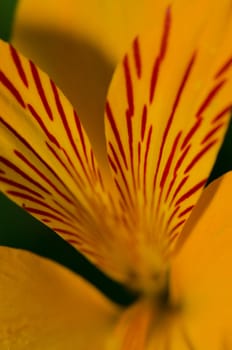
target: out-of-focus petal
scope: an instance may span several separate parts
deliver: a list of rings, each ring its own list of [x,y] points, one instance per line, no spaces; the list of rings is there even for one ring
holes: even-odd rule
[[[53,349],[60,350],[66,349],[71,350],[75,349],[86,350],[96,349],[103,350],[118,313],[118,309],[92,286],[60,265],[28,252],[11,248],[1,247],[0,252],[0,346],[2,350],[12,349],[17,350],[49,350]]]
[[[161,5],[151,0],[139,1],[135,2],[131,0],[108,1],[88,0],[85,3],[78,0],[68,0],[64,3],[51,0],[47,1],[46,4],[38,0],[36,0],[32,3],[28,0],[23,0],[19,3],[14,30],[14,41],[20,44],[25,45],[23,36],[25,28],[37,28],[48,31],[59,31],[67,34],[73,37],[80,38],[89,42],[101,50],[112,60],[117,62],[122,56],[135,35],[139,32],[144,25],[151,24],[154,16]]]
[[[200,195],[205,184],[223,140],[230,116],[232,101],[231,89],[232,85],[231,73],[232,49],[231,41],[232,29],[232,5],[231,0],[220,1],[195,1],[185,4],[175,1],[158,15],[154,14],[155,29],[136,38],[131,49],[115,73],[109,92],[106,108],[106,129],[108,156],[117,189],[121,197],[120,204],[132,224],[131,230],[138,252],[144,244],[148,249],[143,252],[147,257],[149,249],[154,256],[153,250],[158,246],[162,253],[169,254],[174,249],[184,225]]]
[[[231,202],[232,192],[232,172],[229,172],[211,184],[205,189],[188,222],[183,233],[183,237],[187,238],[177,255],[172,261],[171,282],[172,298],[175,303],[179,302],[185,316],[185,329],[193,341],[193,348],[211,349],[228,348],[232,347],[232,310],[231,305],[232,283],[232,256],[231,252],[232,242]]]

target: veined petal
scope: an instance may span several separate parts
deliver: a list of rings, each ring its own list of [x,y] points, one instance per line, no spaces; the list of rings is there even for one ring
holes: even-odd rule
[[[232,260],[231,250],[232,242],[231,204],[232,188],[232,172],[229,172],[209,185],[204,191],[191,216],[184,230],[183,235],[187,234],[188,238],[176,256],[172,261],[171,277],[171,283],[172,297],[175,302],[181,301],[181,308],[186,315],[185,328],[193,341],[193,348],[212,349],[227,348],[231,348],[232,344],[232,339],[231,335],[232,327],[232,310],[231,305],[232,283],[232,274],[231,270]]]
[[[0,189],[8,196],[30,213],[47,225],[99,266],[105,258],[103,251],[110,255],[110,251],[107,241],[113,242],[110,235],[105,233],[101,218],[110,211],[109,199],[103,187],[102,178],[92,149],[85,132],[76,113],[64,96],[46,74],[22,56],[12,47],[1,41],[0,46],[1,57],[0,70],[0,133],[1,137],[0,160]]]
[[[232,67],[231,63],[232,51],[231,39],[232,33],[232,0],[202,2],[197,0],[190,3],[175,1],[154,16],[155,29],[137,37],[134,41],[131,50],[126,54],[122,63],[117,69],[110,88],[106,106],[106,131],[109,162],[119,194],[121,205],[128,214],[129,220],[137,222],[132,230],[139,247],[143,244],[150,247],[158,246],[162,253],[169,254],[174,249],[184,225],[201,193],[212,167],[223,139],[228,124],[232,103],[231,91],[232,85]]]
[[[67,350],[80,349],[87,350],[96,349],[100,350],[104,349],[109,335],[118,316],[119,310],[92,286],[60,265],[28,252],[6,247],[0,247],[0,303],[1,307],[0,320],[0,347],[4,350],[11,349],[24,350],[31,349],[38,350],[45,349]]]

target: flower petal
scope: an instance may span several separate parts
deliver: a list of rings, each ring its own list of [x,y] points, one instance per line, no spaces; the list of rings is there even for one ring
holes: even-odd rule
[[[229,172],[208,186],[204,191],[189,220],[183,233],[189,236],[185,243],[172,262],[172,296],[175,301],[181,300],[182,305],[182,309],[186,317],[185,324],[186,328],[194,341],[194,348],[216,349],[223,348],[231,348],[232,344],[232,310],[231,305],[232,283],[232,256],[231,252],[232,242],[231,202],[232,190],[232,172]]]
[[[97,264],[104,242],[100,240],[102,215],[107,214],[106,204],[108,199],[103,187],[102,178],[92,149],[85,132],[75,111],[60,91],[44,72],[39,70],[34,64],[23,57],[12,47],[1,41],[0,46],[1,57],[0,70],[0,133],[1,137],[0,164],[0,187],[3,192],[30,213],[47,225],[84,254]],[[97,212],[100,216],[97,220]]]
[[[15,349],[20,350],[35,349],[55,349],[59,350],[86,349],[104,349],[106,340],[118,313],[117,308],[94,288],[86,282],[63,267],[53,262],[25,251],[0,246],[0,298],[1,302],[0,325],[0,349]]]
[[[84,2],[77,0],[68,0],[64,3],[50,0],[46,4],[40,1],[35,0],[33,4],[28,0],[24,0],[19,3],[14,30],[14,43],[22,49],[28,47],[24,37],[26,34],[24,29],[32,30],[35,28],[48,31],[65,33],[74,38],[88,41],[105,53],[107,57],[116,62],[120,59],[133,38],[147,21],[151,22],[157,6],[152,0],[140,0],[136,2],[129,0],[125,1],[121,0],[116,1],[108,1],[88,0]]]
[[[115,73],[109,92],[106,107],[106,131],[109,162],[121,200],[121,205],[136,225],[139,234],[142,229],[145,245],[160,242],[160,249],[168,254],[174,248],[184,224],[189,216],[205,184],[218,152],[227,128],[232,103],[231,92],[232,84],[231,73],[232,47],[230,38],[232,34],[232,15],[231,0],[220,1],[196,1],[189,3],[175,2],[154,17],[155,29],[135,38],[132,47]]]

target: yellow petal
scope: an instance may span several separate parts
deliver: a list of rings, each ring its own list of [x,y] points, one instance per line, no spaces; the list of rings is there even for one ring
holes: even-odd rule
[[[70,350],[76,349],[85,350],[96,349],[100,350],[104,349],[105,344],[118,312],[117,308],[94,288],[86,282],[63,267],[53,262],[25,251],[4,247],[0,247],[0,303],[1,307],[0,320],[0,349],[5,350],[11,349],[20,350],[32,349],[37,350],[65,349]]]
[[[133,233],[140,248],[144,243],[154,256],[154,246],[169,254],[173,249],[183,227],[202,190],[213,165],[227,128],[232,103],[231,90],[232,86],[231,67],[232,47],[231,43],[232,27],[232,0],[218,1],[197,1],[191,3],[176,1],[170,6],[163,5],[158,13],[154,14],[155,29],[138,36],[116,72],[109,91],[106,108],[106,130],[108,155],[116,186],[121,197],[121,205],[129,218],[133,223]],[[148,255],[147,249],[144,255]]]
[[[25,47],[27,46],[24,36],[26,36],[25,30],[33,30],[34,29],[66,33],[74,38],[84,40],[101,49],[111,60],[116,61],[121,57],[132,40],[144,24],[151,23],[153,15],[157,6],[153,1],[149,0],[135,2],[131,0],[123,1],[106,1],[88,0],[84,2],[76,0],[68,0],[64,3],[51,0],[47,1],[46,4],[38,0],[36,0],[32,3],[28,0],[23,0],[19,3],[14,30],[14,42]]]
[[[96,263],[102,258],[102,249],[109,253],[110,249],[104,239],[99,240],[103,230],[106,240],[111,240],[110,235],[105,234],[101,216],[108,215],[108,197],[104,190],[101,175],[89,141],[76,113],[68,101],[46,74],[22,56],[12,47],[1,41],[0,46],[1,59],[0,68],[0,103],[1,107],[0,122],[1,147],[0,152],[0,189],[8,196],[30,213],[43,222]]]
[[[183,233],[188,238],[172,262],[172,297],[176,302],[179,301],[185,318],[185,328],[191,336],[193,340],[193,348],[212,349],[227,348],[231,348],[232,344],[232,309],[231,305],[232,283],[232,255],[231,253],[232,241],[231,202],[232,190],[232,171],[212,183],[204,191],[189,220]]]

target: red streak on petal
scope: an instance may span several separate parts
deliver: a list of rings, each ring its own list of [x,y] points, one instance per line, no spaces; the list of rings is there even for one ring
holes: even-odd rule
[[[176,206],[178,205],[190,197],[197,191],[200,189],[202,189],[205,184],[207,180],[208,179],[205,179],[201,181],[193,187],[179,198],[175,204]]]
[[[223,65],[215,75],[215,77],[213,78],[217,79],[227,71],[232,65],[232,58],[229,58]]]
[[[19,168],[8,160],[3,157],[0,156],[0,162],[4,163],[3,164],[17,173],[25,179],[29,181],[29,182],[37,187],[44,192],[50,195],[51,195],[51,193],[39,183],[34,180]]]
[[[201,142],[201,144],[203,144],[207,142],[213,135],[215,135],[216,132],[223,126],[224,126],[225,123],[222,123],[220,124],[214,128],[209,132],[208,132],[204,138]]]
[[[87,155],[85,142],[83,133],[82,128],[79,117],[78,117],[76,112],[74,109],[74,117],[76,124],[79,136],[80,136],[81,143],[82,147],[85,157],[87,163],[88,165],[88,159]]]
[[[173,195],[172,199],[170,203],[170,205],[172,204],[177,195],[180,191],[188,179],[189,176],[185,176],[181,181],[177,187]]]
[[[13,46],[11,45],[9,45],[11,55],[15,65],[18,73],[24,85],[27,87],[29,86],[24,70],[22,65],[21,60],[17,52]]]
[[[192,138],[195,133],[199,128],[201,124],[203,119],[202,118],[198,118],[200,119],[197,119],[195,123],[188,133],[184,139],[182,145],[181,144],[181,149],[182,151],[184,147],[189,144],[189,142]]]
[[[57,210],[46,203],[45,202],[31,196],[24,193],[23,193],[16,191],[8,190],[7,193],[8,194],[18,198],[29,200],[30,202],[38,204],[44,207],[61,216],[67,219],[69,219],[65,214]]]
[[[111,166],[114,172],[117,174],[118,172],[117,168],[111,157],[108,155],[108,159]]]
[[[191,211],[193,211],[191,210],[195,207],[194,206],[193,204],[192,206],[190,206],[184,210],[180,213],[179,212],[178,218],[180,218],[185,215]]]
[[[208,107],[210,103],[217,94],[221,89],[225,83],[226,81],[227,80],[223,80],[214,87],[213,88],[209,93],[206,98],[201,105],[198,110],[196,114],[197,117],[201,117],[206,108]]]
[[[124,162],[126,169],[128,169],[128,167],[124,150],[120,136],[118,129],[113,116],[111,108],[109,102],[107,102],[106,105],[106,114],[111,126],[111,128],[114,134],[119,150]]]
[[[171,148],[171,151],[169,156],[165,167],[163,173],[160,183],[160,187],[163,189],[164,186],[168,175],[170,170],[171,165],[175,154],[180,137],[182,133],[183,132],[179,132],[177,135]]]
[[[135,64],[137,77],[140,79],[141,78],[142,70],[141,58],[140,51],[139,39],[137,36],[133,42],[133,52]]]
[[[163,31],[160,48],[159,54],[155,61],[153,68],[151,80],[150,89],[150,96],[149,100],[150,104],[152,103],[154,96],[159,74],[160,67],[163,60],[164,60],[167,49],[168,43],[168,38],[170,33],[171,23],[171,9],[172,8],[168,7],[166,13],[163,26]]]
[[[144,160],[143,178],[143,189],[145,201],[146,203],[146,199],[147,191],[146,186],[147,164],[148,156],[150,145],[152,133],[153,129],[152,126],[150,126],[147,138],[145,153]]]
[[[171,236],[172,236],[172,235],[180,226],[184,224],[186,220],[184,220],[186,219],[182,220],[178,223],[169,231],[168,235]]]
[[[166,202],[174,185],[177,178],[179,168],[180,168],[183,162],[191,147],[191,145],[188,145],[188,147],[186,147],[184,151],[179,158],[176,163],[175,169],[174,169],[172,181],[171,181],[165,198],[165,202]]]
[[[126,112],[126,115],[130,118],[133,116],[134,112],[134,104],[133,89],[131,75],[129,64],[129,60],[127,54],[124,58],[123,63],[125,79],[126,89],[127,94],[128,108]]]
[[[195,61],[196,57],[196,53],[194,53],[191,58],[189,62],[182,80],[175,99],[170,117],[169,118],[164,132],[160,149],[156,170],[153,183],[153,194],[155,189],[157,178],[158,173],[162,157],[165,144],[166,141],[172,124],[175,113],[182,95],[184,89],[189,77]]]
[[[48,184],[64,199],[69,203],[75,204],[74,203],[69,197],[68,197],[60,191],[50,179],[46,176],[34,165],[20,152],[16,150],[14,150],[15,155],[31,168],[36,174]]]
[[[115,161],[120,173],[125,186],[129,197],[132,204],[132,199],[130,191],[128,182],[127,181],[124,173],[120,162],[118,158],[117,154],[112,144],[109,141],[109,146]]]
[[[88,181],[90,186],[92,187],[92,184],[88,174],[85,167],[83,160],[80,155],[77,148],[72,135],[66,116],[62,105],[60,100],[59,93],[56,86],[52,80],[50,81],[57,108],[64,126],[65,130],[70,142],[82,168],[86,178]]]
[[[217,115],[216,116],[212,121],[212,124],[216,122],[222,118],[226,115],[232,112],[232,105],[230,105],[225,108]]]
[[[184,174],[188,173],[195,165],[203,156],[206,152],[210,150],[218,141],[219,140],[213,140],[213,141],[204,147],[193,159],[189,164],[184,171]]]
[[[40,161],[49,171],[65,188],[65,189],[69,191],[72,196],[74,195],[72,194],[64,183],[57,174],[44,160],[35,150],[24,138],[22,135],[21,135],[11,126],[2,118],[0,116],[0,123],[2,123],[23,145]],[[71,173],[70,175],[72,176]]]
[[[128,139],[130,155],[130,161],[132,176],[134,189],[136,188],[135,181],[134,164],[133,146],[133,138],[132,123],[132,119],[127,115],[126,117],[127,123]]]
[[[0,73],[0,81],[8,90],[14,97],[21,106],[21,107],[25,108],[26,107],[23,99],[16,87],[15,87],[5,75],[1,70]]]
[[[18,189],[20,189],[26,191],[31,194],[36,196],[42,199],[44,199],[44,197],[39,193],[29,188],[28,187],[16,182],[9,179],[8,179],[1,177],[0,176],[0,181],[12,186]]]
[[[32,214],[36,214],[41,216],[45,216],[46,218],[50,218],[55,220],[59,222],[65,223],[66,225],[66,222],[64,220],[57,216],[46,211],[45,211],[38,209],[30,207],[24,206],[22,207],[27,211]]]
[[[35,119],[50,141],[55,144],[58,148],[62,148],[61,147],[59,143],[53,134],[50,133],[44,123],[43,120],[38,114],[32,105],[28,104],[28,108],[31,114]]]
[[[30,63],[31,70],[34,81],[38,92],[43,105],[45,109],[50,120],[53,120],[53,115],[47,99],[45,93],[40,79],[39,72],[36,67],[32,61],[29,61]]]
[[[141,137],[142,141],[144,140],[145,130],[146,130],[147,114],[147,107],[148,106],[144,105],[142,115],[141,122],[142,120],[141,125]]]

